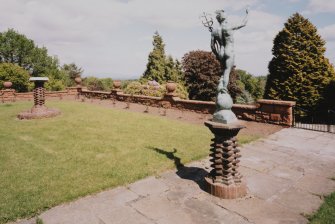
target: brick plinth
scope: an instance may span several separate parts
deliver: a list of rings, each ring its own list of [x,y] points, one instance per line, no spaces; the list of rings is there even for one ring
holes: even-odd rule
[[[236,124],[224,124],[210,121],[206,121],[205,124],[211,131],[215,136],[212,140],[210,158],[212,170],[205,179],[206,187],[207,192],[215,196],[226,199],[232,199],[245,196],[247,192],[247,188],[245,183],[243,182],[242,177],[238,170],[240,160],[238,159],[241,157],[237,142],[236,136],[238,133],[244,126]]]
[[[212,195],[224,199],[234,199],[244,197],[247,193],[247,187],[246,185],[243,181],[239,184],[235,184],[227,185],[220,183],[215,183],[211,177],[205,177],[205,190]]]

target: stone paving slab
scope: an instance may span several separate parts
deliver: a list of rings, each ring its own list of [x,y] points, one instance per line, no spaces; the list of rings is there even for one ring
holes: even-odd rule
[[[282,191],[287,189],[295,183],[292,180],[281,178],[267,174],[263,173],[258,173],[258,174],[246,177],[246,182],[250,193],[255,196],[261,199],[265,200],[270,198],[276,195]]]
[[[302,190],[292,187],[287,190],[280,193],[273,198],[273,201],[285,207],[295,211],[300,214],[310,214],[314,211],[318,209],[322,202],[321,198],[318,196],[314,195]]]
[[[272,201],[263,200],[252,196],[248,196],[242,199],[232,200],[220,200],[216,202],[222,206],[222,207],[243,217],[250,223],[264,224],[294,223],[307,223],[307,220],[297,212],[293,211],[286,207]]]
[[[126,223],[170,224],[225,223],[229,224],[239,223],[243,224],[254,223],[266,224],[287,223],[308,223],[305,215],[313,213],[321,204],[323,196],[335,191],[335,182],[330,178],[335,176],[335,135],[298,129],[288,128],[280,131],[268,137],[243,146],[241,150],[241,165],[240,170],[247,182],[248,190],[248,195],[244,198],[232,200],[222,199],[211,196],[203,190],[203,179],[210,170],[209,158],[189,164],[176,170],[163,173],[157,177],[149,177],[127,186],[117,188],[82,198],[72,202],[55,207],[39,215],[44,224],[57,224],[88,223],[93,224]],[[32,224],[34,220],[22,220],[20,224]]]

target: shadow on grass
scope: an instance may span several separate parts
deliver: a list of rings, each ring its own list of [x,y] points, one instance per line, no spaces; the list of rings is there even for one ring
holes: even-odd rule
[[[7,103],[2,106],[6,107],[12,107],[14,105],[10,104]]]
[[[188,167],[181,163],[181,159],[174,154],[177,153],[177,149],[174,149],[173,152],[172,152],[154,147],[150,147],[148,148],[160,154],[164,155],[169,159],[173,161],[175,166],[177,170],[176,174],[181,178],[191,180],[198,184],[199,187],[203,190],[204,190],[204,177],[208,175],[207,171],[201,168],[195,167]]]

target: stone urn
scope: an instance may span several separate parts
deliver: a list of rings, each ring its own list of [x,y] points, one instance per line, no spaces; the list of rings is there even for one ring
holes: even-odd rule
[[[77,85],[80,85],[82,81],[83,80],[79,77],[77,77],[74,79]]]
[[[166,89],[168,93],[169,94],[175,93],[174,92],[176,89],[176,83],[175,83],[171,81],[169,81],[166,85]]]
[[[120,89],[121,85],[121,81],[119,80],[115,80],[114,79],[113,84],[114,89]]]
[[[3,81],[3,85],[6,89],[10,89],[8,88],[12,87],[12,82],[8,81],[4,82]]]

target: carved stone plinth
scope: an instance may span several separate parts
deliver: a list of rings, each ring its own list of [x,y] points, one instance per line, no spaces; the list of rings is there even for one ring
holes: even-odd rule
[[[35,83],[34,94],[34,105],[31,110],[22,112],[16,116],[20,119],[33,119],[42,118],[53,117],[59,115],[61,112],[57,109],[52,109],[48,108],[44,105],[45,103],[45,93],[44,82],[48,81],[48,77],[33,77],[29,79]]]
[[[236,136],[238,133],[244,126],[236,124],[224,124],[210,121],[206,121],[205,124],[211,131],[215,136],[212,140],[211,149],[210,159],[212,170],[205,179],[205,187],[207,192],[215,196],[226,199],[232,199],[242,197],[247,194],[247,189],[246,185],[242,179],[242,175],[238,172],[240,153],[238,146]]]

